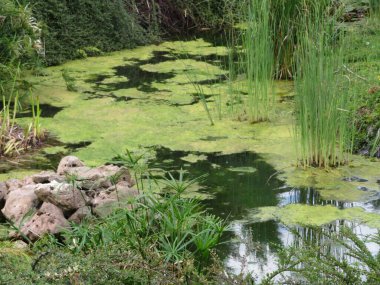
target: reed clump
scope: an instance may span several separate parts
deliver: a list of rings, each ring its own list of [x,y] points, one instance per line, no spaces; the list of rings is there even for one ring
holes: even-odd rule
[[[370,7],[370,13],[371,17],[376,18],[380,18],[380,1],[378,0],[371,0],[369,1]]]
[[[344,78],[342,73],[343,61],[342,47],[343,33],[337,32],[335,18],[327,12],[332,11],[317,3],[307,5],[303,11],[302,24],[304,28],[299,30],[297,34],[299,45],[296,54],[297,58],[295,82],[296,90],[296,124],[295,137],[299,146],[299,153],[301,164],[307,166],[327,167],[340,165],[347,161],[347,156],[350,151],[350,141],[352,137],[350,122],[352,112],[350,112],[350,98],[349,93],[344,91],[343,86]]]
[[[241,20],[242,24],[237,25],[236,30],[231,31],[227,36],[229,77],[228,75],[229,86],[228,90],[229,96],[228,106],[230,111],[238,115],[239,119],[247,119],[253,123],[264,121],[270,119],[270,111],[273,104],[273,69],[274,65],[273,54],[273,34],[270,25],[270,17],[269,13],[270,9],[271,1],[253,0],[249,0],[242,5],[247,8],[242,11]]]
[[[272,79],[273,71],[273,52],[272,31],[270,27],[270,18],[269,14],[271,1],[252,0],[248,7],[248,15],[247,28],[243,35],[244,65],[247,82],[248,100],[248,117],[251,122],[258,122],[268,120],[270,115],[269,114],[273,100],[273,83]]]

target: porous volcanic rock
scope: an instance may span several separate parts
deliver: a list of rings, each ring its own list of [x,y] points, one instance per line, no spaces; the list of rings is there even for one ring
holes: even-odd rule
[[[72,185],[67,183],[62,183],[54,181],[48,184],[38,184],[35,190],[35,193],[40,200],[51,203],[55,205],[65,211],[75,210],[87,205],[90,200],[84,192],[78,189]]]
[[[93,208],[93,212],[98,216],[103,217],[109,215],[113,209],[120,207],[130,207],[129,202],[132,199],[138,196],[138,192],[136,189],[130,188],[128,182],[123,181],[111,187],[104,191],[101,191],[92,201]]]
[[[27,185],[19,189],[11,191],[7,196],[4,208],[1,210],[5,217],[17,225],[24,220],[31,211],[35,210],[40,202],[38,198],[34,192],[36,185]]]
[[[58,234],[64,229],[69,227],[69,222],[65,218],[62,210],[53,204],[45,202],[41,207],[35,214],[21,229],[21,233],[25,236],[32,241],[34,241],[41,237],[45,234]]]
[[[24,179],[11,179],[5,182],[0,182],[0,209],[5,218],[12,221],[22,232],[14,232],[10,237],[17,238],[27,238],[33,242],[46,233],[56,234],[69,227],[71,222],[80,223],[86,218],[94,214],[101,217],[107,216],[116,208],[121,207],[126,208],[130,207],[129,201],[138,195],[138,191],[133,188],[134,182],[127,168],[114,165],[105,165],[94,168],[87,167],[80,159],[74,156],[63,157],[59,164],[57,172],[51,171],[45,171],[29,176]]]
[[[69,172],[72,168],[85,166],[85,164],[78,158],[74,156],[67,156],[63,158],[62,158],[58,166],[57,170],[57,174],[60,175],[64,175]]]

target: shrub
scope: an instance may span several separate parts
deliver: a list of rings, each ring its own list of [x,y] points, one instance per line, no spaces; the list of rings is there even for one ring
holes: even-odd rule
[[[76,52],[75,58],[80,59],[84,59],[88,57],[87,53],[82,49],[78,49]]]
[[[99,56],[103,54],[103,52],[99,49],[96,47],[91,46],[89,47],[84,47],[83,50],[87,55],[87,56],[92,57]]]
[[[74,59],[77,55],[77,50],[82,49],[86,51],[85,47],[96,47],[101,50],[106,51],[110,51],[119,50],[125,48],[130,48],[148,41],[145,31],[139,24],[134,14],[127,10],[122,0],[113,0],[109,1],[95,0],[75,0],[71,1],[65,0],[31,0],[32,9],[36,18],[44,23],[43,36],[46,47],[46,61],[48,65],[59,64],[70,59]],[[95,50],[91,49],[88,51],[92,52]]]

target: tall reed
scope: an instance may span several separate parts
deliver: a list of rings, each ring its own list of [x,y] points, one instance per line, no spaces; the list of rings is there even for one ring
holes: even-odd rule
[[[275,1],[271,1],[270,14],[270,21],[273,34],[275,66],[275,77],[278,79],[292,79],[295,71],[295,59],[294,55],[299,39],[299,34],[303,32],[303,15],[304,11],[315,4],[317,4],[320,8],[325,8],[332,3],[332,0],[277,0]],[[317,16],[315,10],[311,9],[308,14],[311,19]]]
[[[273,73],[273,52],[272,31],[270,27],[270,6],[271,1],[255,0],[251,0],[248,6],[247,28],[243,36],[243,49],[245,57],[244,65],[247,82],[248,100],[248,117],[251,122],[257,122],[264,121],[269,119],[269,113],[273,100],[273,83],[272,79]]]
[[[369,1],[370,7],[370,11],[371,17],[376,17],[380,18],[380,1],[378,0],[371,0]]]
[[[296,139],[300,146],[300,160],[304,166],[315,166],[322,167],[335,166],[345,162],[351,136],[351,129],[349,123],[350,114],[349,107],[349,97],[347,93],[343,93],[341,88],[343,77],[341,72],[343,64],[343,58],[341,44],[343,34],[336,31],[335,20],[319,2],[306,6],[303,12],[302,22],[303,29],[299,29],[297,34],[299,45],[297,52],[297,73],[295,78],[296,94]]]

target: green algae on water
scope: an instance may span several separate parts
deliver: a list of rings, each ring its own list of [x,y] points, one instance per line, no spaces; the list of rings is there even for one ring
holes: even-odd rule
[[[367,213],[363,208],[357,207],[342,209],[329,205],[325,206],[313,206],[298,204],[292,204],[282,207],[263,207],[256,210],[256,212],[251,214],[250,218],[257,222],[262,222],[272,220],[276,220],[288,226],[300,225],[307,226],[320,226],[339,220],[346,220],[365,224],[373,228],[380,229],[380,215],[375,213]]]
[[[174,77],[159,82],[154,80],[149,86],[150,92],[137,87],[112,91],[96,90],[96,84],[87,81],[102,75],[107,75],[105,82],[112,83],[128,81],[126,77],[122,78],[116,75],[115,67],[146,61],[154,57],[154,52],[165,52],[182,54],[215,55],[219,53],[212,45],[202,40],[184,42],[171,42],[112,53],[106,56],[68,62],[62,66],[49,68],[48,76],[33,78],[42,104],[47,104],[65,108],[52,118],[41,118],[41,124],[63,143],[68,144],[91,141],[91,145],[75,150],[72,154],[77,156],[90,166],[96,166],[106,163],[126,149],[134,150],[140,147],[164,146],[174,151],[178,150],[194,152],[231,154],[247,151],[256,152],[278,171],[278,177],[294,187],[315,187],[323,198],[344,201],[367,201],[373,193],[358,190],[357,186],[364,186],[370,189],[377,189],[376,178],[380,175],[377,170],[380,164],[358,156],[353,156],[348,165],[337,169],[322,170],[316,169],[301,169],[297,167],[296,152],[292,136],[293,128],[293,101],[282,99],[287,96],[293,96],[292,83],[287,81],[276,82],[276,111],[271,121],[252,125],[245,121],[234,120],[229,117],[216,121],[214,126],[210,126],[203,107],[197,100],[194,86],[188,83],[184,66],[189,65],[192,72],[202,79],[207,79],[206,73],[216,77],[224,72],[219,65],[215,65],[191,58],[174,60],[172,56],[167,58],[167,62],[144,63],[141,67],[147,70],[164,73],[174,72]],[[208,102],[214,112],[215,95],[220,94],[222,99],[222,113],[226,113],[228,109],[227,85],[219,83],[206,84],[204,89]],[[77,80],[78,92],[68,92],[60,72],[64,68],[70,69]],[[358,176],[370,180],[364,185],[341,180],[348,176]],[[208,137],[224,137],[217,140],[204,140]],[[47,149],[45,153],[58,151],[58,149]],[[117,100],[121,98],[132,98],[128,101]],[[209,68],[209,72],[204,71],[203,67]]]
[[[254,173],[258,170],[256,168],[252,167],[235,167],[231,168],[228,168],[229,171],[243,173]]]
[[[190,154],[186,156],[181,158],[181,160],[186,161],[192,163],[194,163],[198,161],[207,160],[207,156],[205,155],[200,155]]]

